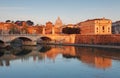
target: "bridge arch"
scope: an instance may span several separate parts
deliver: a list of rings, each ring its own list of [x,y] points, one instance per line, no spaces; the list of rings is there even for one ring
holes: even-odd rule
[[[27,37],[18,37],[14,38],[11,42],[11,45],[13,46],[17,46],[15,47],[20,46],[30,44],[33,40]]]
[[[39,38],[42,39],[44,41],[51,41],[52,39],[46,36],[42,37]]]
[[[17,39],[19,39],[23,41],[32,41],[32,39],[27,37],[17,37],[12,40],[13,41]]]
[[[2,40],[0,40],[0,44],[3,43],[4,45],[4,41]]]
[[[46,36],[43,36],[37,39],[37,41],[38,44],[41,43],[53,41],[52,40],[51,38]]]
[[[0,40],[0,46],[3,46],[5,43],[3,40]]]

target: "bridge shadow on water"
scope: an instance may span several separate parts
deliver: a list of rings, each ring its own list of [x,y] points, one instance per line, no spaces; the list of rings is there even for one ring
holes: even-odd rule
[[[30,49],[21,49],[20,51],[14,52],[12,53],[16,56],[24,56],[32,52],[32,50]]]
[[[39,46],[38,47],[38,51],[42,53],[44,53],[52,49],[52,47],[50,46],[45,45],[41,45]]]
[[[4,51],[0,50],[0,57],[4,55]]]
[[[4,55],[5,54],[12,54],[16,56],[23,56],[28,54],[32,52],[32,48],[29,48],[25,46],[17,47],[19,46],[7,46],[0,49],[0,57]]]

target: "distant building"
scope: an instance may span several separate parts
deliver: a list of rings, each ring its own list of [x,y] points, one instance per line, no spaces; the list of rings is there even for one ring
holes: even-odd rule
[[[60,27],[63,25],[62,20],[61,21],[60,17],[58,17],[55,23],[55,27],[59,28]]]
[[[100,18],[98,19],[93,19],[82,22],[79,23],[80,28],[81,32],[79,33],[84,34],[89,34],[87,35],[92,34],[111,34],[111,20],[110,19]]]
[[[55,30],[55,34],[60,34],[61,32],[61,27],[63,26],[62,19],[61,21],[60,17],[58,17],[55,23],[54,30]]]
[[[79,26],[80,25],[72,24],[66,24],[68,25],[64,25],[63,28],[67,27],[72,28],[78,28]]]
[[[7,23],[1,22],[0,25],[0,34],[8,34],[10,29],[14,24],[12,23]]]
[[[117,22],[112,23],[112,33],[115,34],[120,34],[120,21],[115,21]]]
[[[28,28],[27,26],[28,33],[31,34],[36,34],[36,31],[35,26],[29,26]]]
[[[49,21],[50,22],[46,22],[45,33],[48,34],[52,34],[53,23]]]
[[[65,27],[63,28],[67,27],[74,28],[75,27],[74,24],[68,24],[63,26]]]

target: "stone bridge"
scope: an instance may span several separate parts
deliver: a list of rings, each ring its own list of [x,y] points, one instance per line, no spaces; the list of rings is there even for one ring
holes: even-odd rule
[[[51,34],[3,34],[5,35],[0,35],[0,43],[4,43],[6,45],[10,45],[10,43],[16,39],[21,39],[22,40],[22,44],[25,45],[35,45],[39,42],[43,40],[44,42],[44,39],[49,39],[51,43],[74,43],[75,41],[75,35],[71,35],[61,34],[53,34],[55,35]]]

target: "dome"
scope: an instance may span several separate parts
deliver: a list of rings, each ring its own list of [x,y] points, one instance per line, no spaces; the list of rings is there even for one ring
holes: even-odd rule
[[[61,27],[63,25],[61,20],[60,17],[58,17],[55,23],[56,28],[57,27]]]

